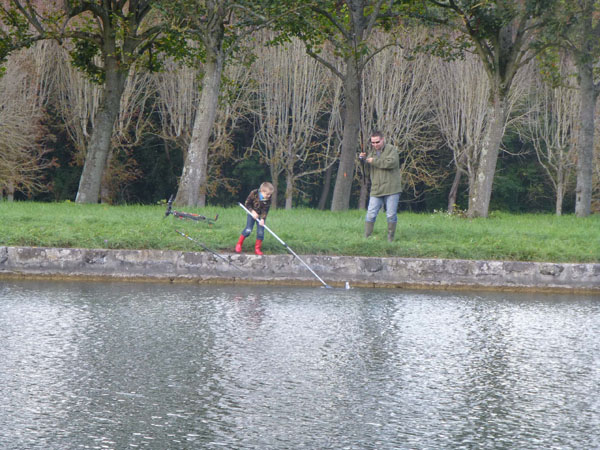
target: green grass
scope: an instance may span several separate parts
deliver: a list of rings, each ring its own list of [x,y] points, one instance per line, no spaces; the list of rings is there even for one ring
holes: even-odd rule
[[[385,215],[379,214],[372,238],[363,238],[364,211],[354,210],[335,212],[308,209],[278,210],[270,211],[267,225],[298,254],[415,257],[560,262],[600,262],[600,214],[584,218],[567,215],[559,217],[548,214],[513,214],[494,212],[486,219],[469,219],[438,213],[429,214],[399,213],[395,242],[387,243]],[[238,206],[229,207],[183,208],[178,209],[211,217],[220,214],[214,225],[165,216],[165,206],[129,206],[83,205],[71,203],[0,202],[0,245],[89,248],[203,250],[198,246],[175,232],[176,227],[217,252],[231,252],[245,224],[245,212]],[[263,246],[266,255],[286,253],[286,248],[267,232]],[[255,237],[255,231],[244,245],[244,252],[251,252]]]

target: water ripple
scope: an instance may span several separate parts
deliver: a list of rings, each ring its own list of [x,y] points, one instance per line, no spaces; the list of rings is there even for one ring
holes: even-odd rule
[[[193,448],[397,449],[462,448],[494,449],[509,448],[599,448],[600,402],[594,394],[600,391],[600,300],[594,297],[375,290],[329,290],[306,288],[155,285],[116,283],[3,282],[0,286],[0,389],[5,399],[0,405],[0,449],[131,448],[172,449]]]

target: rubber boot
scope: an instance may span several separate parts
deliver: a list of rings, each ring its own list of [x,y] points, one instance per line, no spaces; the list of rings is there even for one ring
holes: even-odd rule
[[[255,254],[258,255],[263,255],[263,253],[261,250],[261,246],[263,241],[258,239],[257,239],[255,243]]]
[[[239,239],[235,247],[235,252],[237,253],[241,253],[242,249],[242,247],[245,237],[242,235],[240,235]]]
[[[396,228],[397,223],[395,222],[388,222],[388,242],[392,242],[394,239]]]
[[[374,222],[365,222],[365,238],[367,238],[372,234],[374,227]]]

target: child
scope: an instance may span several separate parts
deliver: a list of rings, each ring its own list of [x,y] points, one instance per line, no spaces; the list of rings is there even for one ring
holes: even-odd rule
[[[245,202],[245,207],[250,211],[251,215],[247,214],[247,222],[245,227],[240,236],[235,248],[235,253],[241,253],[244,239],[250,235],[256,222],[258,221],[257,232],[257,236],[255,246],[255,255],[263,255],[261,248],[262,242],[264,238],[264,225],[271,203],[271,197],[275,187],[269,182],[263,182],[258,189],[251,191]]]

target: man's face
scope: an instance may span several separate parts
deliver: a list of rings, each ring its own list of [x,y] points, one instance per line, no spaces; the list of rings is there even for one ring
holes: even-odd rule
[[[373,148],[377,151],[381,150],[384,145],[384,140],[383,138],[378,136],[373,136],[375,137],[371,137],[371,144]]]

